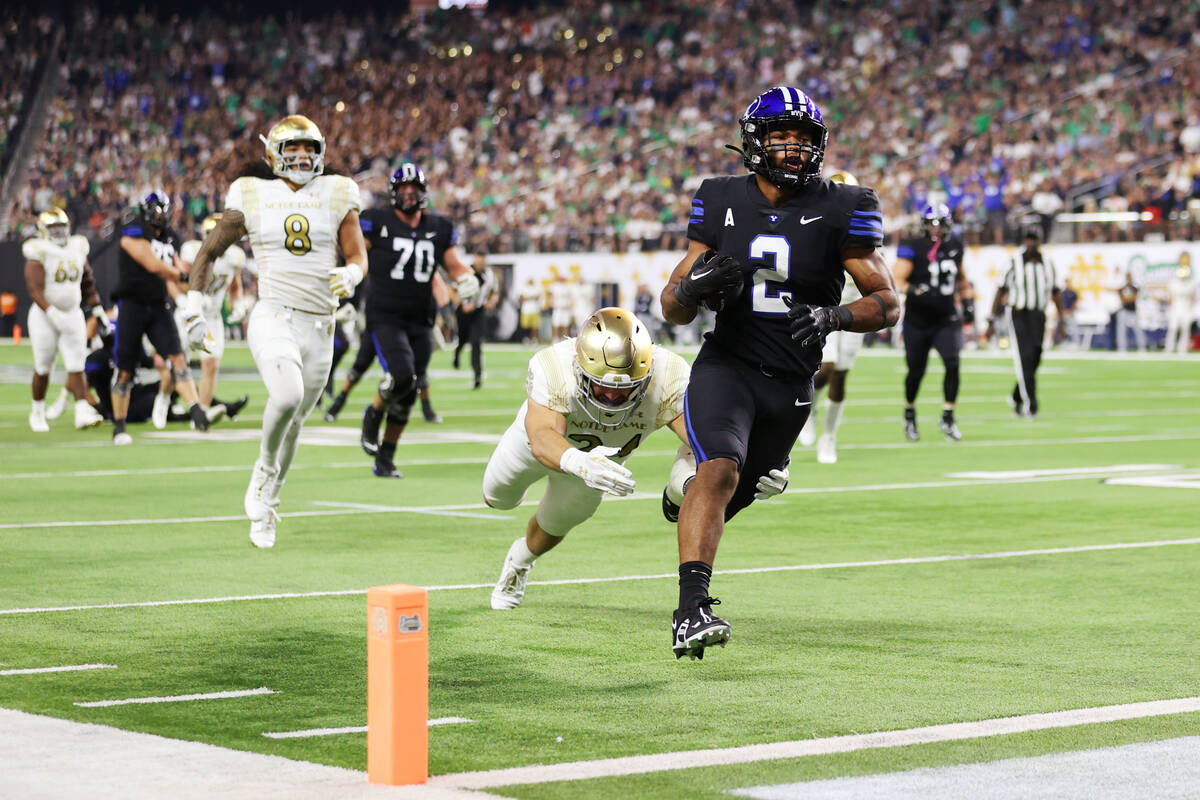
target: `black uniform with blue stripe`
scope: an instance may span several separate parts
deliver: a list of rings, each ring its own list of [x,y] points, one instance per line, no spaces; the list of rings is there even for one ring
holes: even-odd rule
[[[158,353],[164,357],[182,353],[182,348],[169,304],[164,280],[148,270],[124,250],[120,248],[118,285],[112,296],[117,300],[118,313],[114,347],[115,360],[118,369],[132,373],[136,368],[142,352],[142,335],[147,336]],[[169,226],[157,232],[137,213],[123,219],[120,236],[145,239],[156,257],[170,265],[181,244],[179,237]]]
[[[727,520],[752,501],[757,478],[784,463],[811,409],[812,376],[822,361],[820,345],[802,348],[791,337],[785,297],[797,303],[825,306],[838,306],[846,277],[842,261],[847,250],[879,248],[883,241],[883,219],[876,193],[870,188],[822,180],[808,183],[781,206],[773,206],[760,191],[754,175],[705,179],[694,197],[687,237],[739,260],[746,274],[744,288],[737,302],[717,314],[715,331],[708,337],[693,366],[685,406],[689,439],[698,461],[729,457],[738,464],[741,481],[726,511]]]
[[[946,402],[956,402],[959,385],[959,368],[962,337],[962,322],[956,308],[955,295],[962,268],[964,245],[957,236],[949,236],[939,241],[923,236],[901,240],[897,250],[897,259],[908,259],[913,266],[907,291],[902,329],[908,368],[905,384],[906,402],[914,403],[926,370],[930,349],[936,349],[947,369],[943,379],[943,395]]]
[[[366,210],[360,218],[360,225],[369,247],[368,260],[369,286],[366,299],[367,333],[383,369],[391,375],[399,399],[411,405],[410,392],[414,395],[419,377],[425,374],[433,350],[432,333],[436,308],[432,292],[433,278],[438,266],[443,266],[446,251],[457,244],[457,233],[453,224],[444,217],[424,211],[415,229],[403,222],[391,207]]]

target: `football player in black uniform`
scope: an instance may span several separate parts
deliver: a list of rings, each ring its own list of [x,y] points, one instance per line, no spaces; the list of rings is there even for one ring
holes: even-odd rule
[[[820,179],[828,132],[816,103],[796,88],[776,87],[756,96],[739,121],[744,162],[752,175],[706,179],[696,191],[688,227],[689,249],[660,295],[664,316],[672,325],[692,322],[701,303],[717,312],[716,325],[694,362],[684,408],[689,441],[698,462],[696,476],[685,493],[678,522],[680,595],[672,626],[675,656],[702,657],[705,648],[729,640],[731,626],[712,612],[709,581],[724,523],[753,500],[758,477],[784,465],[811,407],[813,374],[819,365],[824,337],[833,330],[875,331],[896,323],[900,308],[889,270],[878,250],[883,241],[883,218],[874,190]],[[864,297],[846,306],[838,305],[848,271]]]
[[[460,258],[455,227],[447,218],[426,212],[428,186],[424,173],[414,163],[403,163],[391,177],[392,207],[364,211],[360,222],[368,248],[367,334],[375,346],[376,353],[386,374],[373,401],[363,412],[361,443],[364,450],[375,458],[374,473],[381,477],[403,477],[394,465],[395,449],[418,393],[420,377],[425,374],[432,351],[432,327],[434,323],[433,277],[439,264],[456,280],[460,297],[473,301],[480,287],[471,269]],[[378,432],[386,414],[387,423],[381,444]]]
[[[936,347],[945,367],[943,386],[944,405],[940,428],[949,440],[959,441],[962,437],[955,420],[954,409],[959,387],[959,361],[962,337],[962,323],[957,311],[957,302],[967,287],[962,267],[964,244],[951,230],[952,219],[949,208],[943,203],[925,207],[922,215],[923,235],[900,241],[893,271],[898,290],[907,292],[902,330],[908,368],[905,384],[904,428],[906,437],[912,442],[919,439],[914,403],[927,366],[930,349]]]
[[[197,430],[209,430],[209,421],[198,401],[198,396],[167,299],[166,280],[182,281],[181,262],[177,254],[182,240],[169,225],[171,205],[169,197],[163,191],[155,191],[146,196],[136,208],[122,220],[120,247],[118,285],[112,296],[117,299],[118,315],[116,326],[115,360],[118,374],[112,385],[112,402],[114,427],[113,444],[131,444],[132,438],[125,429],[134,375],[142,349],[142,336],[147,335],[157,352],[171,365],[176,389],[189,407],[189,414]]]

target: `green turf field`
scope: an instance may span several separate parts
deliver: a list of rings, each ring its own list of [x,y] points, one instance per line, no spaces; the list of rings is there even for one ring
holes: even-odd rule
[[[480,482],[486,458],[522,399],[527,350],[492,348],[483,391],[470,391],[470,371],[453,371],[447,353],[435,354],[431,375],[442,426],[414,419],[396,455],[404,481],[375,479],[357,444],[357,418],[370,393],[365,381],[336,426],[313,417],[283,494],[277,546],[268,552],[251,548],[241,510],[265,395],[244,349],[232,349],[220,396],[252,395],[244,416],[204,437],[176,423],[163,432],[134,424],[134,446],[112,448],[109,427],[76,433],[67,414],[40,436],[27,429],[29,347],[2,345],[0,366],[0,671],[93,663],[117,668],[0,677],[0,707],[365,770],[366,736],[358,733],[272,740],[263,733],[365,725],[366,588],[408,582],[430,588],[430,717],[472,720],[430,728],[431,775],[810,739],[1200,695],[1200,359],[1051,357],[1040,370],[1042,415],[1037,421],[1014,419],[1003,399],[1014,379],[1007,355],[966,355],[958,417],[965,441],[950,444],[937,432],[942,372],[932,366],[919,401],[922,442],[904,442],[901,430],[903,356],[866,351],[851,374],[837,465],[817,465],[811,448],[794,451],[789,492],[744,511],[726,530],[712,583],[734,640],[700,662],[674,660],[668,626],[677,599],[675,530],[661,518],[659,497],[677,444],[669,431],[659,431],[629,460],[639,486],[633,499],[605,501],[596,516],[536,564],[524,605],[512,612],[492,612],[487,600],[509,544],[522,532],[540,488],[515,512],[492,511],[481,503]],[[941,743],[487,790],[495,795],[526,798],[716,798],[737,787],[996,759],[1200,734],[1200,712]],[[203,701],[88,707],[76,703],[258,689],[273,693]]]

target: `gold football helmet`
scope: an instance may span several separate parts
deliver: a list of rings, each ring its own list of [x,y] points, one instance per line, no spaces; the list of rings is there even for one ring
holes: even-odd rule
[[[284,118],[271,129],[266,137],[260,136],[266,151],[265,159],[276,175],[299,185],[304,185],[323,172],[326,144],[325,139],[318,127],[313,121],[302,115],[293,115]],[[298,142],[309,142],[315,145],[316,150],[315,154],[295,153],[285,155],[283,151],[286,145]],[[301,161],[306,161],[311,165],[307,168],[300,168]]]
[[[653,343],[646,327],[633,313],[623,308],[607,307],[594,312],[583,325],[576,340],[575,371],[583,409],[592,420],[606,427],[618,427],[632,414],[648,390],[653,367]]]
[[[67,244],[70,234],[70,223],[68,215],[61,208],[53,207],[38,215],[36,226],[41,237],[60,247]]]
[[[213,213],[206,217],[202,222],[200,227],[201,237],[202,240],[208,236],[216,227],[221,218],[221,213]]]
[[[838,171],[829,175],[828,179],[833,182],[856,186],[860,183],[853,174],[845,171]]]

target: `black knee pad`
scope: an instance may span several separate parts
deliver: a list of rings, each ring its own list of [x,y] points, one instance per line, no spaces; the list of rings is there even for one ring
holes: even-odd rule
[[[412,394],[417,390],[417,376],[411,373],[405,376],[399,375],[389,372],[384,377],[379,386],[379,393],[384,402],[390,406]]]
[[[388,406],[386,417],[388,423],[402,426],[408,423],[413,404],[411,401],[407,403],[396,403]]]

